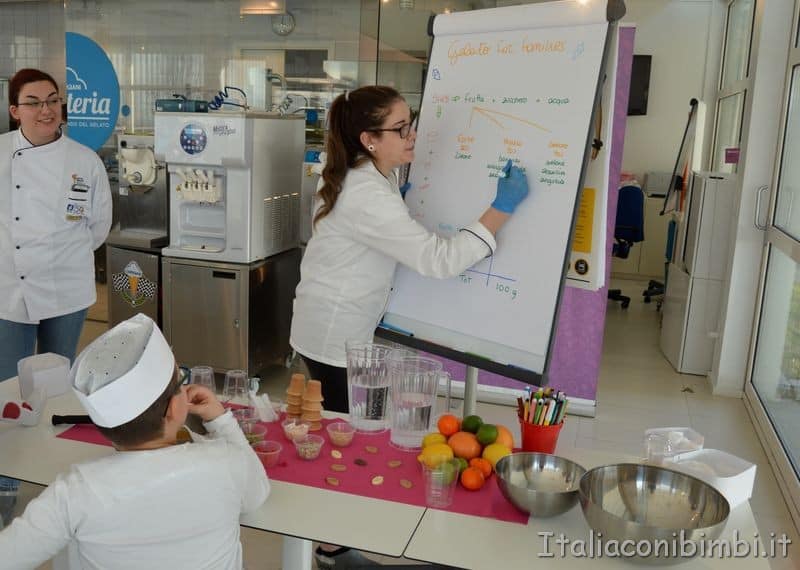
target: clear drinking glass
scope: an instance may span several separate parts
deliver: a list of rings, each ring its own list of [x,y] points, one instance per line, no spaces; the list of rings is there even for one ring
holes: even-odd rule
[[[458,459],[449,459],[441,462],[435,467],[430,467],[426,464],[422,464],[426,503],[428,506],[440,508],[448,507],[452,503],[458,477],[459,463]]]
[[[193,384],[205,386],[210,389],[214,393],[216,393],[216,389],[214,372],[212,368],[208,366],[196,366],[191,368],[190,373],[190,383]]]
[[[358,432],[377,433],[388,429],[389,417],[390,383],[387,358],[393,349],[389,346],[371,342],[363,343],[347,341],[346,345],[347,359],[347,373],[349,404],[349,413],[351,422]]]
[[[241,370],[230,370],[226,373],[222,396],[223,402],[231,404],[244,405],[248,405],[249,401],[248,396],[249,380],[245,371]]]

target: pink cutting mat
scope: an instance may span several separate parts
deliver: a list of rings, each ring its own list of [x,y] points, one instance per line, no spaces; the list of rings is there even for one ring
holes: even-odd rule
[[[356,434],[350,446],[342,448],[333,446],[324,427],[317,433],[325,439],[320,455],[316,460],[308,461],[297,456],[293,443],[285,438],[280,422],[264,423],[268,428],[267,439],[278,441],[282,446],[280,462],[267,470],[269,477],[274,480],[327,489],[333,491],[420,506],[425,506],[424,491],[421,468],[416,459],[417,452],[404,452],[391,447],[389,443],[389,431],[374,435]],[[515,508],[503,497],[496,481],[496,476],[492,475],[483,488],[477,491],[469,491],[457,484],[452,505],[444,510],[473,516],[488,517],[519,524],[527,524],[528,516]],[[93,425],[76,425],[56,437],[102,445],[111,445]],[[329,476],[339,480],[339,485],[334,487],[325,481]],[[334,463],[346,466],[345,471],[335,471],[330,468]],[[341,451],[342,459],[336,459],[330,455],[333,450]],[[413,487],[407,489],[399,483],[404,479],[411,482]],[[383,477],[383,483],[374,486],[373,479],[377,476]],[[389,461],[402,461],[398,467],[389,467]],[[366,450],[367,446],[378,449],[376,454]],[[356,459],[363,460],[367,465],[357,465]],[[324,425],[338,420],[323,420]]]

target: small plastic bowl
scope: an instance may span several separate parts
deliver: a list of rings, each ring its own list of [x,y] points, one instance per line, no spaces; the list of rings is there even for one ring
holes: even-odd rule
[[[275,441],[265,440],[258,443],[253,444],[252,447],[265,468],[269,468],[278,464],[280,458],[280,454],[282,450],[282,445]]]
[[[352,443],[355,433],[355,428],[349,423],[341,421],[342,422],[334,422],[327,425],[326,428],[332,444],[339,447],[347,447]]]
[[[251,424],[240,424],[242,431],[251,445],[264,441],[267,431],[267,427],[258,423]]]
[[[302,438],[295,439],[294,444],[297,451],[297,455],[301,458],[307,460],[315,460],[320,454],[324,441],[323,437],[315,434],[308,434]]]
[[[286,439],[293,441],[298,438],[303,438],[308,434],[310,427],[310,422],[294,418],[287,418],[281,423]]]
[[[243,408],[233,409],[232,414],[237,421],[240,426],[249,425],[255,424],[258,420],[257,411],[252,407],[245,407]]]

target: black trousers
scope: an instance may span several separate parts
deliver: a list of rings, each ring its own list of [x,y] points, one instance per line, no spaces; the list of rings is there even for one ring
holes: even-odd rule
[[[345,413],[349,412],[348,400],[347,369],[344,367],[339,367],[326,364],[319,362],[300,354],[308,369],[311,379],[319,380],[322,384],[322,392],[324,400],[323,405],[324,409],[335,412]]]

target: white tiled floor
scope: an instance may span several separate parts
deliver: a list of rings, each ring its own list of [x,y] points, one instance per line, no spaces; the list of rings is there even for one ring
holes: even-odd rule
[[[711,396],[706,378],[676,374],[658,348],[660,317],[654,304],[643,304],[639,295],[647,284],[630,280],[613,283],[633,298],[628,310],[622,310],[618,303],[609,303],[605,331],[604,350],[597,396],[597,413],[595,418],[569,417],[559,438],[559,448],[570,446],[621,451],[640,456],[642,452],[642,434],[647,427],[690,426],[705,436],[705,446],[724,450],[758,464],[757,477],[751,504],[762,535],[787,533],[793,540],[788,560],[771,560],[772,569],[800,568],[800,548],[798,538],[772,471],[741,400]],[[246,567],[251,570],[281,568],[281,536],[242,528]],[[514,411],[506,407],[479,403],[477,412],[487,421],[515,426]],[[265,389],[277,397],[283,397],[290,371],[280,368],[265,380]],[[106,329],[105,323],[87,321],[81,341],[81,347]],[[386,564],[408,564],[412,561],[374,556],[376,560]]]

